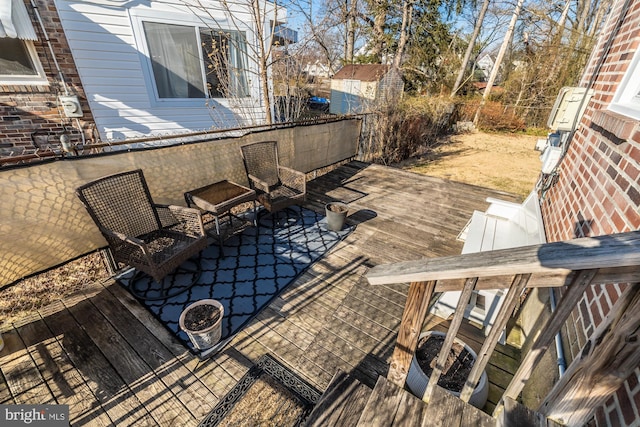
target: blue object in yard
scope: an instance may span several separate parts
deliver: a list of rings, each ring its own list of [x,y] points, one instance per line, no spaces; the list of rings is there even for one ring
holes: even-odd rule
[[[328,104],[329,102],[330,101],[326,98],[313,96],[309,98],[309,102],[311,103]]]
[[[315,109],[319,110],[328,111],[330,101],[326,98],[314,96],[311,96],[308,101],[308,105],[310,109]]]

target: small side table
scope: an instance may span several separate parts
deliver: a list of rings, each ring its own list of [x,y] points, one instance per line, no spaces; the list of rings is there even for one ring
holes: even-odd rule
[[[184,193],[186,203],[190,207],[194,205],[210,214],[214,217],[215,225],[215,229],[208,228],[207,233],[218,240],[222,253],[224,240],[243,228],[248,223],[256,226],[256,192],[251,189],[229,181],[224,180],[193,190]],[[248,202],[253,202],[253,221],[233,215],[231,209],[236,206]],[[223,230],[221,226],[221,219],[226,216],[229,218],[229,227]],[[233,218],[240,220],[240,226],[234,226],[233,222]]]

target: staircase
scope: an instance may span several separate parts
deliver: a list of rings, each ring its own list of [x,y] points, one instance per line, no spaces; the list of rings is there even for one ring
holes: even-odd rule
[[[307,427],[348,426],[374,427],[379,426],[442,426],[453,427],[457,426],[488,427],[496,425],[496,420],[485,413],[455,397],[441,388],[437,388],[429,404],[424,403],[409,392],[395,385],[382,376],[378,377],[377,383],[372,390],[351,376],[339,371],[334,377],[325,392],[307,420]]]
[[[480,410],[454,396],[440,387],[436,388],[428,404],[415,397],[410,393],[380,376],[373,390],[340,370],[334,377],[307,420],[306,427],[348,426],[371,427],[494,427],[551,427],[560,425],[508,398],[504,402],[504,409],[498,418],[494,418]]]

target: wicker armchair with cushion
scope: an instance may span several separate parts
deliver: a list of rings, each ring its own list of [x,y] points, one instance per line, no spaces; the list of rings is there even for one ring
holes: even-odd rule
[[[207,245],[207,238],[204,230],[200,212],[196,209],[175,206],[154,204],[142,171],[138,169],[101,178],[83,185],[75,191],[108,243],[114,261],[133,267],[140,272],[145,273],[157,282],[152,289],[136,289],[136,283],[140,275],[136,274],[129,282],[130,291],[138,298],[147,300],[166,299],[181,293],[197,282],[201,272],[199,261],[195,261],[195,269],[184,268],[192,279],[187,285],[172,283],[168,285],[163,284],[164,277],[175,271],[187,260],[202,251]]]
[[[258,200],[268,212],[273,213],[284,209],[290,206],[303,203],[306,196],[306,177],[304,173],[279,165],[277,145],[277,141],[264,141],[241,146],[241,150],[245,168],[251,188],[256,191]]]

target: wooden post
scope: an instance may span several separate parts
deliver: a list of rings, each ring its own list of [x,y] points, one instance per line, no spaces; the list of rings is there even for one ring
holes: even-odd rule
[[[419,335],[427,313],[428,306],[437,281],[430,281],[428,282],[412,282],[409,289],[396,344],[391,360],[389,371],[387,378],[393,383],[400,387],[404,387],[413,355],[416,347]]]
[[[428,403],[441,375],[446,360],[463,319],[466,307],[468,304],[472,293],[478,280],[478,277],[467,279],[457,304],[455,313],[450,325],[438,356],[436,365],[433,369],[429,378],[429,382],[422,397],[423,401]]]
[[[584,425],[595,409],[603,404],[626,380],[640,363],[640,284],[636,283],[627,287],[608,315],[596,329],[584,347],[579,357],[572,364],[542,403],[539,411],[554,420],[566,425]]]
[[[488,335],[485,340],[462,391],[460,397],[464,402],[468,402],[472,394],[475,387],[487,365],[490,357],[493,352],[501,334],[518,302],[520,296],[532,274],[520,274],[515,276],[511,286],[505,296],[505,299],[493,325],[492,325]]]
[[[540,334],[532,346],[531,350],[526,354],[512,380],[504,392],[504,396],[516,400],[525,384],[551,344],[555,336],[560,330],[584,293],[586,286],[590,285],[598,270],[584,270],[579,272],[568,286],[561,299],[556,309],[543,327],[541,327]],[[499,405],[494,412],[494,416],[499,409]]]

